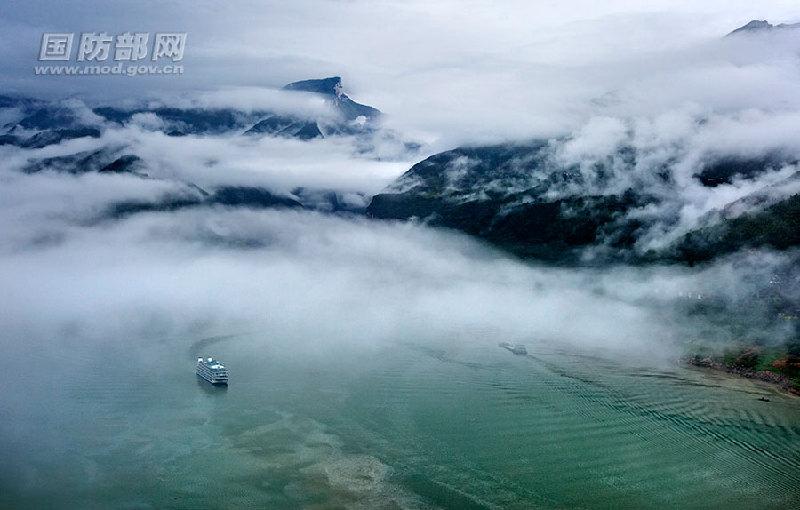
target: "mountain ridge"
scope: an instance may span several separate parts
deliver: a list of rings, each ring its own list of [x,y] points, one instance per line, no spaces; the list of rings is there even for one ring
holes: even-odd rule
[[[776,25],[771,24],[766,20],[752,20],[744,25],[735,29],[726,35],[731,36],[739,34],[754,33],[763,33],[777,30],[796,29],[800,29],[800,23],[783,23]]]
[[[525,144],[504,144],[492,146],[461,147],[433,155],[416,164],[370,201],[365,213],[374,219],[420,221],[431,226],[454,229],[485,240],[521,257],[559,263],[580,264],[675,262],[694,264],[746,248],[770,247],[781,250],[800,245],[800,238],[786,233],[796,226],[800,232],[796,195],[791,194],[761,208],[763,200],[737,201],[735,209],[742,213],[730,215],[710,215],[700,220],[698,226],[659,248],[648,247],[648,241],[661,226],[680,221],[677,210],[662,217],[648,218],[644,211],[663,206],[674,181],[672,173],[652,177],[660,180],[665,190],[649,192],[646,187],[629,185],[614,191],[605,191],[588,181],[583,167],[559,163],[557,153],[564,140],[540,140]],[[778,161],[772,156],[761,156],[745,159],[720,155],[694,171],[695,184],[714,194],[718,188],[731,185],[734,179],[752,179],[787,166],[797,168],[797,159]],[[636,150],[622,147],[609,160],[596,162],[592,174],[602,181],[615,180],[614,172],[634,170],[640,157]]]

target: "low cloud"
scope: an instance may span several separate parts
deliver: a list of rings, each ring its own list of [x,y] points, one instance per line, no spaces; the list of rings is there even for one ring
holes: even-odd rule
[[[57,337],[68,343],[69,330],[78,342],[105,342],[114,337],[150,337],[220,334],[234,330],[263,330],[269,342],[297,344],[314,352],[416,339],[420,342],[447,343],[447,337],[481,331],[470,342],[510,339],[532,343],[547,341],[589,348],[620,349],[630,353],[659,352],[651,361],[662,362],[675,351],[675,329],[642,303],[642,295],[630,300],[621,290],[627,283],[620,280],[612,293],[606,283],[588,284],[596,275],[525,266],[463,236],[412,225],[349,220],[305,212],[230,210],[211,208],[171,213],[143,214],[123,221],[89,227],[63,227],[60,242],[4,252],[0,258],[0,272],[6,285],[2,306],[6,349],[16,350],[14,338],[28,338],[22,345]],[[6,234],[5,245],[15,240]]]
[[[681,353],[681,344],[691,337],[708,342],[730,340],[735,333],[722,327],[711,331],[708,338],[696,338],[705,319],[687,319],[681,309],[688,295],[702,294],[730,306],[744,303],[759,286],[745,279],[787,263],[787,256],[727,261],[707,269],[680,268],[579,270],[538,267],[520,263],[464,236],[414,225],[347,219],[300,211],[263,211],[200,208],[171,213],[149,213],[90,227],[57,224],[28,215],[29,229],[39,221],[58,234],[57,242],[19,245],[14,232],[4,231],[0,271],[6,290],[2,299],[3,344],[8,356],[38,346],[57,352],[64,348],[89,349],[121,337],[145,346],[161,337],[194,338],[240,331],[260,331],[268,345],[285,345],[314,354],[357,348],[374,348],[411,339],[418,343],[493,342],[500,339],[608,352],[643,363],[662,364]]]

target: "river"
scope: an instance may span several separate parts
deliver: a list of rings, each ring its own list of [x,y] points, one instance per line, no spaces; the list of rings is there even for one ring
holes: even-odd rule
[[[406,338],[395,343],[322,352],[289,348],[253,333],[203,339],[167,339],[152,343],[150,356],[127,358],[118,345],[60,359],[50,386],[39,386],[49,404],[29,411],[25,426],[4,428],[8,445],[0,505],[6,508],[616,508],[797,508],[800,503],[800,400],[756,383],[683,367],[652,368],[529,342],[527,356],[518,356],[498,347],[496,339],[473,338],[422,344]],[[215,355],[226,362],[232,375],[229,388],[212,387],[194,375],[195,354]],[[767,394],[771,402],[757,400]]]

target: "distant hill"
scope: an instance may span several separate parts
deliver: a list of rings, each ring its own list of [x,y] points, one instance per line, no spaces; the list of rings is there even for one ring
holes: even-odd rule
[[[481,238],[521,256],[561,264],[585,263],[680,261],[692,263],[752,247],[788,248],[800,245],[800,219],[797,195],[763,209],[764,199],[740,200],[731,208],[746,214],[708,216],[698,229],[657,250],[644,248],[639,242],[654,228],[679,223],[679,205],[669,206],[669,193],[681,194],[668,167],[655,176],[663,189],[658,193],[648,191],[648,187],[631,185],[613,191],[603,191],[597,182],[589,182],[579,166],[563,164],[556,155],[561,140],[540,140],[527,143],[458,148],[434,155],[415,165],[383,192],[374,196],[367,209],[367,215],[381,219],[419,220],[429,225],[456,229]],[[724,186],[734,179],[754,179],[797,160],[781,160],[776,156],[747,158],[719,156],[696,170],[694,180],[710,193],[724,195]],[[634,173],[640,156],[632,147],[622,147],[594,165],[592,171],[599,181],[613,182],[615,173]],[[653,206],[669,211],[654,219],[641,213]]]
[[[778,30],[799,29],[800,27],[800,23],[771,25],[767,20],[751,20],[751,21],[729,33],[728,36],[743,34],[764,33]]]
[[[327,78],[306,80],[291,83],[282,88],[288,91],[306,92],[320,94],[329,98],[335,108],[348,120],[355,120],[360,117],[364,117],[364,121],[372,121],[378,118],[381,112],[378,109],[355,102],[344,93],[340,77],[336,76]]]
[[[148,129],[173,137],[208,135],[291,138],[302,142],[332,136],[352,137],[355,149],[368,154],[376,137],[382,143],[391,140],[402,146],[414,145],[395,139],[396,133],[381,130],[379,123],[380,110],[352,101],[344,92],[340,77],[332,77],[291,83],[282,88],[287,94],[317,94],[323,97],[330,108],[328,114],[312,117],[265,110],[247,111],[234,108],[206,107],[141,106],[124,108],[111,106],[100,106],[90,109],[75,102],[46,101],[22,97],[0,95],[0,109],[6,109],[15,120],[0,128],[0,147],[14,147],[26,153],[26,163],[20,167],[24,173],[53,172],[72,174],[97,173],[134,175],[146,179],[151,179],[148,162],[121,141],[98,141],[94,148],[64,155],[48,156],[30,151],[77,139],[101,139],[108,131],[123,127],[140,119],[147,119]],[[295,207],[335,212],[362,212],[368,199],[357,192],[340,193],[325,189],[298,188],[283,194],[258,187],[244,186],[228,186],[206,191],[190,183],[185,183],[183,192],[145,202],[111,204],[105,215],[116,217],[142,212],[214,205],[256,208]]]

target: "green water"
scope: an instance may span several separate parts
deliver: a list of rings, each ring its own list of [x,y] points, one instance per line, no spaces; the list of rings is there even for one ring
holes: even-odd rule
[[[80,355],[60,362],[70,376],[38,388],[47,404],[2,429],[7,452],[0,496],[0,506],[11,508],[724,508],[797,508],[800,504],[800,399],[779,395],[762,386],[696,370],[637,368],[598,358],[528,344],[530,356],[515,356],[488,340],[428,346],[411,342],[309,353],[275,346],[254,334],[199,342],[165,342],[154,345],[152,360],[143,364],[111,349],[102,356]],[[193,370],[194,354],[198,349],[222,358],[231,370],[231,387],[219,390],[197,380]],[[768,393],[771,403],[757,400]]]

